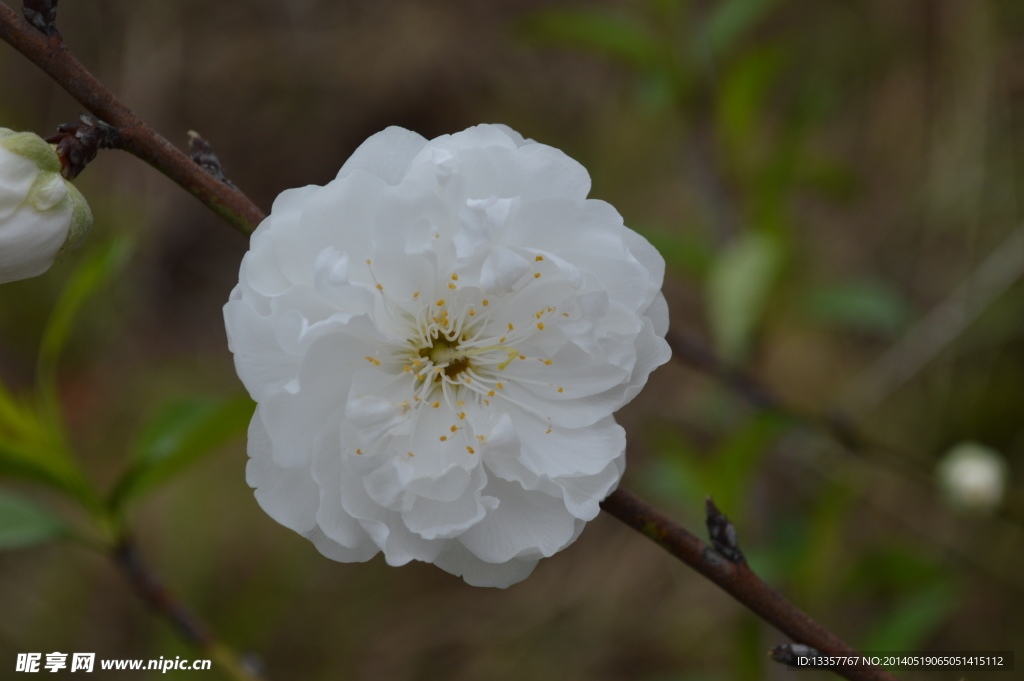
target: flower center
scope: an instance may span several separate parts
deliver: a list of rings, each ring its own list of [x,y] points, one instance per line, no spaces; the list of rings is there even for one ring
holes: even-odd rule
[[[444,366],[443,375],[449,378],[453,378],[470,368],[470,361],[468,356],[465,352],[458,349],[458,343],[441,338],[437,338],[430,347],[421,348],[418,353],[420,357],[428,358],[434,365]],[[435,380],[441,380],[440,374]]]

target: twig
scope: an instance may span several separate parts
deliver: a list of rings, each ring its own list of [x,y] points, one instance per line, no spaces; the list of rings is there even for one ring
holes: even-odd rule
[[[1024,275],[1024,227],[1018,227],[1007,236],[950,295],[933,309],[896,343],[845,392],[843,402],[861,414],[877,409],[890,395],[909,381],[944,350],[953,343],[1004,293]]]
[[[168,143],[132,113],[69,53],[58,37],[47,39],[0,2],[0,36],[42,69],[90,111],[120,129],[120,147],[155,166],[244,233],[250,233],[265,216],[243,193],[222,182]],[[856,651],[761,581],[750,569],[738,549],[734,528],[712,503],[708,506],[710,530],[720,553],[642,500],[620,488],[601,504],[604,510],[653,540],[791,638],[822,651],[852,653]],[[203,647],[217,649],[209,636],[144,568],[130,542],[122,543],[113,557],[139,594],[152,608],[170,621],[183,636]],[[752,402],[763,407],[785,411],[772,395],[719,363],[711,355],[677,339],[670,339],[677,354],[742,389]],[[834,671],[853,681],[896,681],[894,677],[878,667]],[[240,663],[241,679],[251,679]]]
[[[670,331],[666,338],[672,350],[673,359],[680,361],[700,372],[708,375],[720,382],[756,409],[774,412],[790,419],[811,425],[826,432],[848,450],[856,452],[868,448],[893,451],[893,447],[873,440],[858,430],[846,415],[840,412],[815,413],[800,408],[786,402],[755,378],[739,369],[722,361],[705,345],[681,333]]]
[[[219,668],[233,681],[259,681],[259,677],[252,673],[230,648],[216,640],[209,630],[178,601],[170,593],[143,562],[133,541],[128,537],[123,537],[113,550],[111,558],[137,594],[149,608],[168,622],[184,640],[199,648],[217,662]]]
[[[244,234],[250,234],[266,215],[244,194],[217,179],[162,137],[138,117],[76,59],[63,43],[58,34],[48,37],[19,16],[4,3],[0,1],[0,37],[40,68],[90,112],[118,129],[118,146],[148,163],[185,189]]]
[[[830,653],[856,655],[857,651],[788,601],[761,580],[743,560],[733,562],[678,524],[650,505],[626,490],[620,488],[600,504],[603,510],[652,540],[718,586],[760,617],[797,642]],[[837,668],[831,670],[851,681],[897,681],[895,677],[879,667]]]

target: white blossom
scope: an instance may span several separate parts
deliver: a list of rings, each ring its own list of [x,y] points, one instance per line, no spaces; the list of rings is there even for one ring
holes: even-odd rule
[[[627,227],[610,204],[586,198],[591,184],[586,170],[557,149],[525,139],[505,126],[484,125],[429,141],[410,131],[390,127],[360,145],[330,184],[283,191],[254,235],[241,267],[240,280],[224,309],[229,342],[239,375],[258,406],[250,427],[247,479],[263,509],[278,522],[308,537],[324,555],[343,562],[364,561],[381,551],[390,565],[429,561],[474,585],[507,586],[526,578],[537,562],[572,543],[619,481],[624,469],[625,435],[612,414],[638,394],[651,371],[669,359],[667,306],[660,290],[665,262],[648,242]]]
[[[1001,502],[1005,492],[1007,474],[1007,464],[999,453],[978,443],[970,442],[962,442],[948,451],[938,465],[937,472],[940,486],[951,505],[967,510],[978,511],[990,511],[998,507]]]
[[[61,251],[76,244],[89,230],[92,224],[92,215],[87,203],[75,187],[60,175],[60,161],[50,145],[33,133],[23,132],[19,133],[0,127],[0,283],[33,277],[47,271]]]

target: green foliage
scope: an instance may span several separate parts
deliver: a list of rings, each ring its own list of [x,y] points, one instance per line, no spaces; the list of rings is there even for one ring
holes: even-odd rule
[[[811,289],[806,294],[802,303],[803,310],[809,318],[824,324],[847,330],[892,335],[904,328],[909,316],[909,308],[905,299],[892,287],[878,281],[861,281],[834,284]]]
[[[662,70],[666,66],[665,52],[648,28],[631,17],[586,7],[572,8],[551,7],[532,13],[524,27],[527,34],[539,43],[586,50],[647,73]]]
[[[759,233],[750,233],[744,235],[724,250],[709,271],[706,287],[706,301],[710,324],[718,353],[728,361],[738,363],[745,359],[749,351],[753,335],[763,316],[768,298],[781,270],[783,258],[783,249],[778,239]]]
[[[675,499],[687,508],[700,508],[706,496],[711,495],[723,512],[735,519],[742,511],[744,498],[757,472],[757,462],[774,439],[788,426],[784,418],[768,413],[754,416],[738,426],[707,452],[698,451],[689,441],[678,433],[667,429],[655,433],[652,445],[658,447],[659,455],[649,469],[647,483],[662,498]]]
[[[4,490],[0,490],[0,550],[16,549],[42,543],[67,536],[69,533],[63,521],[45,509],[20,496]]]
[[[862,650],[881,651],[905,651],[922,649],[928,639],[947,618],[956,606],[957,599],[955,590],[944,581],[919,587],[895,598],[891,612],[869,632],[862,645]]]
[[[59,490],[87,503],[92,503],[92,498],[82,475],[61,439],[40,417],[32,403],[17,400],[0,382],[0,474],[33,481]]]
[[[725,71],[718,93],[716,104],[716,113],[719,132],[732,157],[742,160],[758,147],[755,137],[759,124],[763,122],[768,97],[772,92],[772,85],[785,64],[785,54],[777,48],[764,48],[747,52]]]
[[[72,332],[74,320],[88,300],[95,295],[120,272],[127,260],[130,249],[128,241],[122,237],[97,246],[83,255],[66,285],[51,314],[41,339],[37,367],[37,384],[40,406],[44,421],[55,432],[61,432],[63,428],[57,395],[57,361]]]
[[[720,56],[727,53],[755,26],[779,4],[781,0],[725,0],[716,4],[705,28],[707,44],[713,54]]]
[[[161,409],[145,427],[135,447],[131,465],[115,488],[111,498],[112,507],[117,508],[164,483],[244,432],[252,416],[255,405],[247,395],[227,399],[189,398],[176,401]]]
[[[653,229],[645,229],[641,227],[636,230],[645,236],[664,258],[668,269],[675,274],[688,276],[697,280],[704,280],[714,260],[714,253],[711,244],[697,231],[672,231]]]

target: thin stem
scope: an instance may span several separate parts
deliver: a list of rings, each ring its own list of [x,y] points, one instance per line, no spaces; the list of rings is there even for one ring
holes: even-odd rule
[[[4,3],[0,1],[0,37],[40,68],[90,112],[119,130],[115,145],[145,161],[185,189],[244,234],[250,234],[266,215],[242,192],[216,178],[161,136],[137,116],[75,58],[64,44],[59,34],[48,37],[34,28]]]
[[[733,562],[646,502],[620,487],[601,504],[603,510],[649,538],[725,591],[764,620],[797,642],[831,653],[856,655],[856,650],[791,603],[765,583],[753,572],[744,560]],[[879,667],[834,667],[831,671],[852,681],[897,681],[895,677]]]
[[[71,55],[58,36],[47,39],[0,1],[0,36],[44,71],[92,113],[121,130],[117,145],[160,170],[244,233],[250,233],[265,216],[243,193],[213,177],[141,121]],[[602,503],[602,509],[653,540],[785,634],[820,651],[854,653],[854,649],[782,597],[758,578],[742,559],[734,563],[642,500],[621,488]],[[237,681],[252,681],[252,677],[229,651],[215,642],[207,631],[144,569],[132,544],[126,541],[117,548],[113,558],[141,597],[189,640],[210,652],[211,656],[227,655],[225,667]],[[738,374],[730,374],[709,355],[701,355],[697,347],[675,340],[672,348],[704,371],[720,376],[759,406],[780,409],[780,403]],[[832,670],[852,681],[896,681],[894,677],[878,668],[838,668]],[[842,432],[833,425],[834,434]]]
[[[259,677],[248,670],[233,650],[216,639],[211,632],[172,595],[142,560],[133,541],[125,535],[111,553],[111,558],[137,594],[155,613],[167,621],[183,639],[209,655],[227,677],[235,681],[259,681]]]

